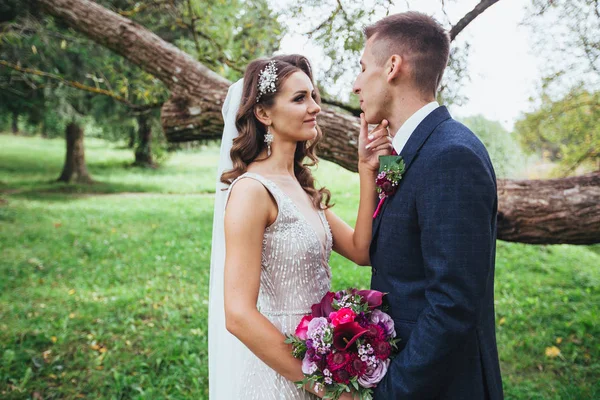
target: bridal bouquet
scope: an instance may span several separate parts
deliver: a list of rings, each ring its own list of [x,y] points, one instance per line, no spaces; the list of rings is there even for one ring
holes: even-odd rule
[[[294,335],[287,335],[286,343],[292,344],[292,353],[295,357],[303,360],[302,369],[305,376],[304,380],[297,383],[300,388],[309,383],[318,390],[324,387],[326,399],[337,399],[344,393],[353,389],[361,400],[372,399],[372,390],[386,374],[392,352],[396,345],[394,322],[389,315],[377,308],[381,306],[384,293],[372,290],[347,289],[336,293],[328,292],[319,303],[313,305],[311,315],[304,317],[296,328]]]

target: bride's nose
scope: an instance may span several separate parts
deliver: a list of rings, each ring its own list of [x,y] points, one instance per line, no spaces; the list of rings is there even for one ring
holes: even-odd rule
[[[313,99],[308,109],[308,112],[311,114],[318,114],[321,110],[321,108],[318,103],[315,102],[314,99]]]

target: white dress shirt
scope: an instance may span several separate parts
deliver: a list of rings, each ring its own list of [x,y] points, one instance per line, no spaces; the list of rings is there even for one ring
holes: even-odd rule
[[[397,154],[400,154],[402,150],[408,141],[411,135],[421,122],[432,112],[439,107],[439,105],[436,100],[425,105],[408,118],[399,129],[393,138],[392,144]]]

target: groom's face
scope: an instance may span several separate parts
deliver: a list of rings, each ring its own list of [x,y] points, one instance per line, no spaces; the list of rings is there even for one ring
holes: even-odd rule
[[[360,61],[361,71],[357,77],[353,86],[353,92],[359,97],[361,110],[365,113],[366,121],[370,124],[377,124],[387,117],[386,112],[386,108],[388,85],[385,72],[385,65],[379,65],[373,54],[374,42],[376,35],[373,35],[367,42]]]

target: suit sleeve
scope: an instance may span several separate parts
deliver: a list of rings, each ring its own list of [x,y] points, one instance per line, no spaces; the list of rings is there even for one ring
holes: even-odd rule
[[[496,235],[492,228],[497,208],[496,182],[491,167],[486,158],[477,155],[471,148],[455,146],[429,160],[416,201],[419,225],[421,233],[421,245],[427,286],[425,295],[428,305],[419,316],[404,349],[390,364],[388,373],[376,389],[376,399],[424,399],[436,396],[448,383],[452,367],[452,361],[478,322],[481,302],[486,291],[486,283],[492,270],[493,245]]]

